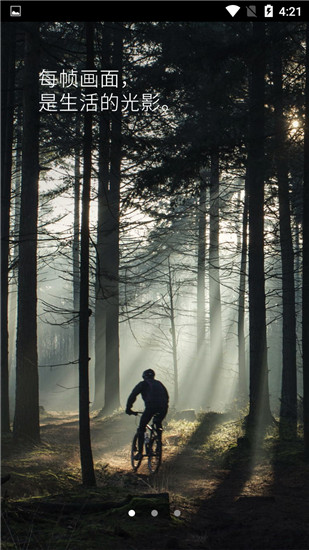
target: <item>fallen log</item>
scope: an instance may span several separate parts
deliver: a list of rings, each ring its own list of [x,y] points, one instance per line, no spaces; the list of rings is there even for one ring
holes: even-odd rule
[[[98,501],[84,500],[79,502],[57,501],[50,502],[36,499],[35,501],[21,504],[19,502],[19,507],[26,511],[32,511],[35,509],[36,513],[43,513],[72,514],[76,513],[83,514],[106,512],[115,513],[123,513],[127,514],[131,509],[138,513],[149,514],[153,510],[157,510],[160,516],[169,517],[169,493],[149,493],[140,495],[129,495],[124,499],[120,501]]]

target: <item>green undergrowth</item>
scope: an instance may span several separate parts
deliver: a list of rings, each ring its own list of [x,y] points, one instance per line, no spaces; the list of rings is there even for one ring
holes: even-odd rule
[[[275,463],[279,465],[293,464],[296,466],[301,464],[306,468],[303,452],[303,430],[299,425],[296,437],[292,437],[287,428],[285,435],[280,434],[279,422],[275,421],[265,429],[264,435],[257,440],[249,441],[246,434],[244,419],[239,418],[237,419],[228,419],[217,424],[213,430],[199,446],[198,449],[201,455],[210,462],[219,467],[230,468],[239,463],[246,462],[250,460],[260,465],[273,464]]]
[[[221,413],[208,412],[199,414],[195,422],[181,421],[170,421],[167,427],[167,438],[171,432],[177,440],[178,446],[198,455],[209,463],[221,467],[232,467],[234,463],[247,460],[254,454],[255,460],[262,463],[271,462],[278,462],[283,464],[299,462],[304,463],[303,450],[303,426],[298,426],[296,437],[292,435],[288,425],[280,432],[279,421],[275,420],[265,431],[264,435],[257,441],[249,442],[246,435],[245,422],[244,416]]]
[[[242,425],[242,420],[233,418],[228,415],[223,413],[207,412],[207,413],[198,413],[196,421],[192,422],[186,421],[170,421],[167,427],[167,440],[169,437],[169,432],[173,432],[174,436],[179,438],[177,445],[205,456],[209,460],[213,459],[216,460],[221,457],[231,448],[237,445],[237,439],[243,434]]]

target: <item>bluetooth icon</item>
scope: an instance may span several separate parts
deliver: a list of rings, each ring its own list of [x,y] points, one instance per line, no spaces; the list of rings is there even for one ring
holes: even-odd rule
[[[271,4],[267,4],[264,8],[264,15],[265,17],[272,18],[273,16],[273,6]]]

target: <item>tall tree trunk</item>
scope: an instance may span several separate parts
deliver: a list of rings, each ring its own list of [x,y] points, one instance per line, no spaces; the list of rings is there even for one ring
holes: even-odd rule
[[[210,231],[209,254],[209,298],[210,320],[210,346],[212,367],[216,373],[218,368],[222,367],[223,359],[222,332],[221,305],[220,274],[219,276],[219,155],[218,151],[214,151],[211,155],[211,168],[210,191]]]
[[[295,437],[297,430],[297,381],[296,358],[296,324],[295,301],[294,270],[294,256],[292,239],[288,173],[288,153],[286,140],[287,134],[283,111],[283,79],[281,54],[276,43],[273,49],[274,78],[275,134],[275,158],[278,182],[279,212],[280,239],[282,270],[282,294],[283,316],[282,349],[282,384],[280,418],[288,420]]]
[[[121,142],[122,114],[120,109],[112,113],[111,128],[111,151],[110,174],[110,184],[107,191],[108,213],[104,229],[106,237],[104,248],[104,266],[105,278],[104,289],[106,304],[106,356],[104,413],[109,414],[120,406],[119,367],[119,234],[121,161],[122,151]],[[121,24],[115,23],[113,29],[113,67],[118,70],[119,78],[118,94],[121,94],[123,43],[123,30]]]
[[[245,302],[246,288],[247,266],[248,238],[248,203],[247,180],[246,176],[245,189],[245,193],[243,210],[242,233],[241,258],[240,267],[239,297],[238,300],[238,362],[239,366],[238,387],[238,394],[241,401],[246,403],[248,395],[247,383],[246,366],[245,332],[244,328],[245,326]]]
[[[206,334],[205,323],[205,276],[206,254],[206,182],[201,177],[200,190],[200,195],[198,211],[198,255],[197,278],[197,358],[198,360],[197,369],[200,365],[200,360],[204,361],[205,349],[205,338]]]
[[[1,171],[2,175],[1,196],[1,432],[5,433],[10,431],[9,397],[9,368],[8,364],[9,350],[8,317],[8,276],[9,254],[9,230],[11,187],[12,157],[13,132],[15,57],[15,26],[7,23],[3,27],[2,50],[5,54],[2,64],[2,84],[3,88],[2,99],[2,167]]]
[[[12,222],[13,239],[16,244],[18,242],[20,215],[21,179],[22,181],[22,109],[20,104],[17,108],[15,127],[15,146],[16,150],[14,162],[14,173],[15,177],[13,193],[14,197],[14,200],[12,204],[14,214]],[[17,308],[18,298],[17,294],[18,288],[18,247],[15,243],[11,260],[11,281],[12,289],[9,298],[9,355],[9,379],[12,372],[15,373],[16,359],[16,338],[17,316]],[[10,405],[10,409],[12,409],[12,405]]]
[[[306,78],[305,101],[305,110],[306,116],[305,121],[304,156],[304,175],[303,198],[303,286],[302,309],[302,340],[303,362],[303,405],[304,427],[304,445],[305,455],[309,460],[309,24],[307,24],[306,31]]]
[[[109,215],[107,197],[108,193],[109,181],[110,131],[110,122],[108,113],[100,117],[99,126],[99,167],[98,190],[98,216],[97,237],[96,260],[96,290],[95,313],[95,388],[94,409],[102,409],[104,405],[105,395],[106,350],[106,304],[104,288],[104,252],[104,243],[107,237],[104,230],[105,222]]]
[[[251,72],[249,82],[249,125],[247,171],[248,175],[249,209],[249,320],[250,342],[250,406],[248,419],[251,426],[256,427],[269,419],[270,415],[267,356],[266,329],[265,291],[264,268],[264,143],[265,139],[264,132],[264,88],[265,66],[265,26],[261,23],[257,24],[252,23],[254,50],[251,61]]]
[[[25,32],[25,51],[23,97],[23,126],[22,149],[22,178],[20,224],[19,247],[17,341],[16,370],[16,402],[14,424],[14,436],[18,437],[22,436],[36,442],[40,440],[39,417],[39,392],[37,342],[37,234],[38,208],[39,152],[39,111],[38,107],[39,93],[39,83],[38,79],[40,58],[39,45],[39,27],[37,23],[28,23]]]
[[[79,240],[80,236],[80,197],[81,175],[80,162],[81,164],[80,154],[81,154],[79,141],[75,148],[74,182],[74,211],[73,234],[73,249],[72,253],[73,259],[73,306],[74,312],[79,312],[80,274],[80,267],[79,263],[80,259],[80,244]],[[78,322],[75,322],[74,327],[74,360],[78,360],[79,348],[79,326]],[[80,136],[80,119],[78,114],[76,121],[76,136]]]
[[[105,260],[104,255],[105,253],[104,244],[108,236],[105,229],[105,225],[110,215],[108,201],[110,181],[110,153],[111,125],[110,114],[108,111],[104,111],[99,120],[99,156],[98,167],[99,171],[98,184],[98,211],[97,234],[96,263],[96,290],[95,313],[95,386],[94,409],[103,409],[105,398],[106,347],[106,298],[104,289],[105,287]],[[109,25],[104,24],[103,29],[101,62],[103,67],[111,68],[111,33]]]
[[[89,486],[96,485],[93,464],[90,431],[89,406],[89,289],[89,219],[90,197],[92,152],[92,112],[85,112],[84,125],[84,165],[82,201],[81,246],[80,279],[80,314],[79,337],[79,429],[80,449],[82,476],[83,484]],[[93,50],[94,34],[93,23],[86,23],[87,65],[87,69],[93,69],[94,63],[94,54]]]
[[[179,399],[178,382],[178,368],[177,345],[177,340],[175,320],[174,294],[173,291],[172,275],[171,270],[170,259],[168,256],[168,291],[170,304],[169,305],[170,314],[171,330],[172,343],[173,363],[174,385],[174,407],[177,408]]]

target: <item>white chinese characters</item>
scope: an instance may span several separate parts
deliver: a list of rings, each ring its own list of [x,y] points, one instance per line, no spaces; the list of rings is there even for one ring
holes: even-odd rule
[[[95,69],[78,71],[72,68],[58,72],[54,70],[42,69],[39,75],[39,79],[41,87],[51,90],[42,92],[40,96],[40,104],[39,108],[40,112],[101,112],[108,111],[115,112],[120,110],[124,113],[136,113],[141,112],[150,113],[161,109],[162,113],[168,110],[167,105],[160,105],[160,98],[158,93],[144,93],[139,96],[131,92],[121,93],[122,89],[126,88],[126,82],[119,75],[119,71],[115,70],[97,70]]]

